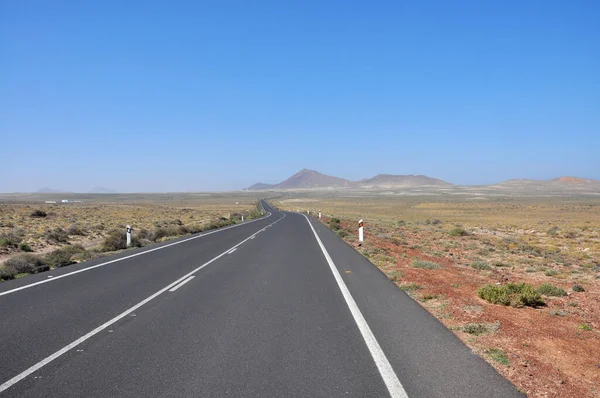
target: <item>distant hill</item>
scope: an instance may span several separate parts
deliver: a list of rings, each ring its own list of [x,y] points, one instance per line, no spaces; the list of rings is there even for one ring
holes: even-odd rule
[[[272,184],[258,183],[257,183],[246,189],[251,190],[265,190],[270,189],[274,186]]]
[[[596,180],[582,178],[569,176],[565,176],[561,177],[558,177],[550,180],[551,182],[569,185],[596,185],[596,184],[600,185],[600,181]]]
[[[94,187],[89,191],[89,193],[100,194],[104,194],[104,193],[108,194],[113,193],[117,193],[117,191],[98,186]]]
[[[248,190],[289,189],[309,189],[328,188],[332,189],[343,188],[381,188],[436,185],[440,186],[452,184],[441,180],[421,175],[399,175],[381,174],[369,179],[360,180],[356,182],[341,178],[327,175],[321,173],[313,170],[303,169],[279,184],[271,184],[257,183],[248,188]]]
[[[288,189],[333,188],[337,188],[348,187],[352,185],[351,181],[344,179],[323,174],[313,170],[304,169],[278,184],[276,184],[271,188],[276,189]]]
[[[513,179],[505,181],[499,184],[501,186],[523,186],[521,187],[532,186],[561,187],[566,189],[573,188],[600,188],[600,181],[596,180],[569,176],[564,176],[546,180],[522,179]]]
[[[442,180],[422,175],[400,175],[380,174],[372,178],[361,180],[356,183],[358,185],[365,188],[371,187],[384,188],[406,187],[411,186],[434,186],[432,185],[441,186],[450,186],[451,184]]]
[[[67,191],[61,190],[47,187],[43,187],[35,191],[35,193],[70,193]]]

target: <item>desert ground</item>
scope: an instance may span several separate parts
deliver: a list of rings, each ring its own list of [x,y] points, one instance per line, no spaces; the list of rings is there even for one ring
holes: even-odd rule
[[[123,250],[124,229],[129,223],[134,229],[135,245],[140,246],[207,229],[239,222],[242,213],[248,219],[259,215],[256,206],[258,197],[266,197],[280,209],[324,214],[321,221],[371,261],[395,283],[452,331],[475,353],[482,357],[530,397],[600,397],[600,196],[592,192],[576,195],[539,191],[530,193],[504,189],[486,190],[476,188],[432,189],[411,188],[377,192],[369,191],[304,190],[279,192],[208,194],[67,195],[70,203],[45,204],[46,200],[61,202],[65,194],[0,195],[0,267],[0,279],[10,279]],[[360,246],[357,241],[357,221],[364,218],[365,242]]]
[[[371,261],[394,282],[446,326],[475,353],[481,356],[530,397],[600,397],[600,198],[596,195],[573,196],[529,193],[491,194],[444,194],[437,189],[429,191],[420,189],[374,195],[366,192],[288,192],[273,200],[273,204],[284,210],[310,212],[314,217],[320,209],[324,215],[321,221]],[[365,242],[359,246],[357,232],[359,218],[365,220]]]
[[[125,231],[128,224],[133,228],[133,245],[138,247],[208,229],[217,228],[241,221],[242,214],[247,219],[260,216],[257,206],[257,195],[245,193],[217,194],[213,193],[159,194],[0,194],[0,279],[10,279],[85,260],[126,249]],[[61,203],[65,197],[68,203]]]

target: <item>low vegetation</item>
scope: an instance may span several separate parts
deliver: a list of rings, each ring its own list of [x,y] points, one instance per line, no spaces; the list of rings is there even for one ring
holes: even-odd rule
[[[490,359],[497,362],[503,365],[507,366],[511,363],[510,362],[507,355],[506,354],[502,349],[498,348],[490,348],[485,351],[485,354],[490,357]]]
[[[479,260],[472,262],[470,265],[470,267],[478,270],[490,270],[491,268],[486,262],[481,260]]]
[[[449,233],[452,236],[467,236],[470,234],[463,228],[457,227],[450,230]]]
[[[247,220],[262,217],[262,212],[257,203],[252,207],[247,203],[239,205],[226,205],[237,210],[226,215],[215,216],[215,212],[220,212],[224,210],[195,210],[189,205],[182,208],[153,204],[137,204],[133,206],[114,204],[85,204],[53,205],[48,206],[52,211],[37,209],[31,210],[31,206],[16,204],[0,204],[0,256],[8,254],[5,262],[0,264],[0,280],[7,280],[70,265],[78,262],[100,257],[109,253],[127,249],[125,224],[135,225],[132,237],[131,247],[139,247],[172,238],[228,226],[241,222],[242,216]],[[119,218],[120,210],[125,210],[123,218]],[[222,205],[215,204],[215,209],[223,208]]]
[[[44,258],[46,264],[53,268],[58,268],[66,266],[74,263],[71,258],[72,254],[68,249],[64,248],[62,249],[58,249],[54,251],[47,254]]]
[[[585,290],[583,286],[576,284],[574,286],[573,284],[572,290],[575,292],[585,292]]]
[[[486,285],[478,289],[477,293],[479,297],[493,304],[499,304],[507,306],[520,307],[528,306],[532,307],[541,306],[545,304],[539,292],[535,290],[533,286],[525,283],[515,284],[517,283],[508,283],[505,285]]]
[[[329,228],[335,231],[339,230],[341,226],[339,218],[336,218],[332,217],[329,222]]]
[[[36,218],[43,218],[47,217],[47,213],[46,212],[42,210],[37,209],[33,211],[32,211],[30,215],[31,217]]]
[[[411,266],[415,268],[427,269],[432,270],[441,268],[440,264],[431,261],[418,259],[416,259],[411,262]]]
[[[548,296],[553,296],[558,297],[567,296],[567,292],[561,288],[553,285],[549,283],[545,283],[543,284],[537,288],[537,290],[540,294]]]
[[[467,324],[459,329],[469,334],[478,336],[479,335],[497,332],[500,328],[500,321],[495,323],[471,323]]]
[[[4,268],[5,271],[15,276],[19,274],[30,274],[47,271],[50,268],[40,257],[33,254],[22,254],[15,256],[6,261]]]
[[[320,208],[324,214],[334,214],[342,226],[355,226],[358,219],[365,219],[365,241],[359,246],[354,232],[343,238],[376,265],[421,305],[500,372],[530,397],[594,397],[598,395],[597,360],[600,356],[600,260],[600,197],[513,197],[498,198],[472,188],[477,195],[462,190],[459,195],[426,193],[422,196],[411,189],[391,189],[384,195],[369,195],[360,192],[344,193],[288,193],[274,201],[284,209],[294,211],[299,207]],[[440,268],[433,270],[411,266],[416,259],[438,263]],[[485,332],[482,326],[498,322],[503,326],[498,332]],[[506,288],[508,284],[529,286],[516,292]],[[479,297],[478,290],[491,299],[509,305],[495,304]],[[486,352],[490,348],[501,350],[506,359],[496,351]],[[380,261],[384,255],[394,261]]]

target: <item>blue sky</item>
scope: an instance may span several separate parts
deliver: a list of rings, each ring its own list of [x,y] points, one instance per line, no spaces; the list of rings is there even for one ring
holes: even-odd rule
[[[544,179],[568,174],[600,180],[600,2],[594,1],[335,1],[96,1],[0,1],[0,127],[1,143],[0,192],[32,191],[44,186],[85,192],[96,184],[122,191],[236,190],[257,182],[277,182],[305,167],[353,180],[381,173],[424,174],[460,184],[486,184],[512,178]]]

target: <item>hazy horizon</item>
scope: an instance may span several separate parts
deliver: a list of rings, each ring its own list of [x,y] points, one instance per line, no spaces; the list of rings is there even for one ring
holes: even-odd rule
[[[488,185],[515,178],[545,180],[565,175],[600,180],[600,77],[599,28],[600,3],[529,1],[400,4],[396,2],[360,3],[306,1],[298,3],[247,2],[124,5],[119,3],[40,2],[3,2],[0,6],[0,52],[4,61],[0,82],[0,131],[3,145],[0,192],[33,192],[43,187],[87,193],[95,185],[121,192],[198,192],[239,190],[257,183],[278,183],[304,168],[355,181],[381,174],[422,174],[460,185]]]
[[[41,193],[57,194],[66,193],[84,194],[88,193],[92,194],[107,193],[121,194],[132,193],[161,193],[212,192],[222,192],[243,190],[257,183],[274,184],[280,183],[294,174],[290,174],[290,175],[280,180],[270,182],[258,181],[243,187],[231,189],[217,190],[219,189],[176,191],[178,190],[168,191],[139,191],[119,190],[109,186],[94,186],[90,188],[78,190],[66,189],[48,186],[39,187],[34,190],[26,191],[14,191],[0,192],[1,193]],[[446,181],[458,186],[478,186],[491,185],[511,180],[527,180],[546,181],[550,179],[547,179],[512,178],[507,180],[498,181],[487,184],[455,184],[451,181]],[[36,191],[47,189],[61,191],[59,192],[38,192]],[[587,177],[573,176],[556,176],[551,178],[564,177],[574,177],[585,178]],[[96,192],[101,189],[104,190],[114,191],[112,192]],[[358,179],[347,179],[351,181],[358,181],[363,178]],[[365,177],[365,178],[374,177],[376,175]],[[378,173],[381,174],[391,174],[389,173]],[[436,177],[432,176],[426,176],[429,177]]]

